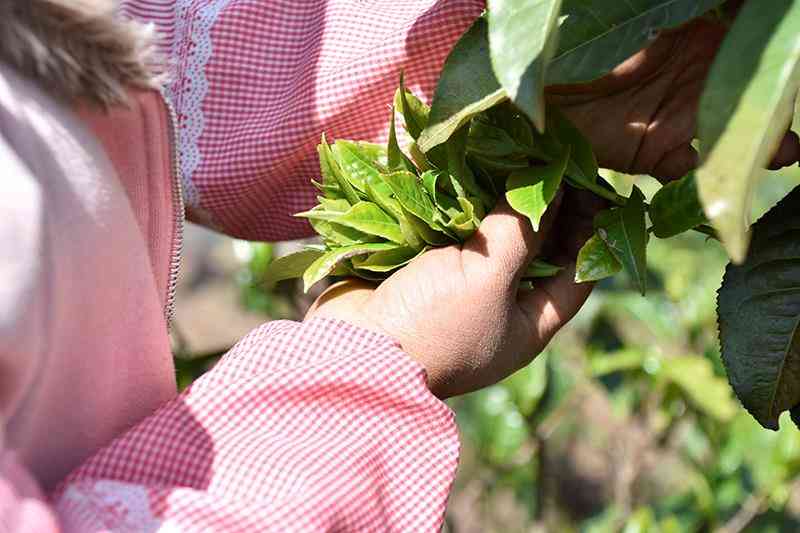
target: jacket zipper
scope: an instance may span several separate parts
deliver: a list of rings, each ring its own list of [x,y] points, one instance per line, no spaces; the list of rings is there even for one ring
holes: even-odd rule
[[[168,112],[168,132],[170,144],[171,170],[173,182],[172,191],[174,218],[174,231],[169,268],[169,277],[166,296],[164,313],[168,332],[170,331],[173,318],[175,314],[177,282],[179,277],[183,244],[183,233],[185,221],[185,207],[183,198],[182,183],[180,175],[177,130],[177,117],[173,105],[162,89],[160,93]]]

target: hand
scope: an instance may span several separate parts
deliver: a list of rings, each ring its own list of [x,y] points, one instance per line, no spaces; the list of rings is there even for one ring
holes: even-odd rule
[[[555,226],[551,223],[558,206],[551,203],[545,225],[535,234],[528,220],[502,204],[485,218],[476,234],[464,246],[451,246],[428,251],[375,288],[366,282],[347,281],[333,286],[318,299],[305,318],[324,317],[340,319],[391,336],[427,370],[429,387],[440,399],[465,393],[493,384],[528,364],[546,345],[554,334],[573,317],[592,290],[589,284],[574,284],[574,265],[570,264],[556,277],[538,281],[532,290],[520,290],[520,274],[552,236],[551,251],[568,261],[591,232],[592,213],[573,211],[574,216],[561,215]],[[586,204],[570,199],[566,205],[595,210],[595,204]],[[569,239],[549,229],[558,226]]]
[[[708,72],[725,34],[724,25],[707,20],[698,20],[676,30],[663,32],[648,48],[636,54],[601,79],[584,85],[552,87],[548,89],[548,100],[558,105],[588,138],[596,151],[601,166],[633,174],[649,174],[661,179],[678,178],[697,166],[699,157],[690,144],[695,135],[698,104]],[[774,157],[772,168],[790,165],[800,159],[800,143],[796,134],[788,132]]]

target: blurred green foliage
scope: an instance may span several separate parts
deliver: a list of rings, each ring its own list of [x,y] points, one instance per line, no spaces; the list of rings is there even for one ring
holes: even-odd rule
[[[525,531],[658,533],[724,531],[787,532],[800,530],[800,433],[786,417],[777,433],[764,430],[739,406],[727,382],[718,351],[715,297],[727,259],[720,245],[699,234],[685,234],[666,240],[654,239],[648,250],[648,296],[641,297],[624,274],[600,283],[583,310],[533,363],[496,386],[449,401],[456,412],[463,442],[462,463],[451,503],[448,531]],[[243,305],[274,318],[292,316],[291,295],[300,293],[294,282],[283,282],[272,292],[265,292],[253,283],[273,256],[270,244],[250,244],[251,252],[240,277]],[[800,182],[797,168],[768,175],[756,193],[754,219]],[[649,197],[658,188],[646,178],[635,181]],[[631,184],[630,176],[610,176],[622,191]]]

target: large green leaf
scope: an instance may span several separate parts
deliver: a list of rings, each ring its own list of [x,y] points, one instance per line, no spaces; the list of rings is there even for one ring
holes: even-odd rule
[[[506,200],[513,209],[529,218],[533,227],[534,231],[539,231],[540,223],[548,206],[555,196],[559,188],[569,159],[570,152],[568,148],[562,155],[560,160],[556,160],[545,166],[535,166],[512,173],[507,180]]]
[[[647,45],[659,29],[673,27],[692,19],[720,4],[724,0],[563,0],[561,11],[562,20],[558,36],[558,48],[547,66],[546,76],[547,84],[568,84],[589,81],[603,76],[626,59]]]
[[[489,0],[489,37],[491,60],[494,72],[508,95],[520,109],[526,113],[541,132],[545,130],[545,114],[544,91],[546,67],[555,49],[561,0]]]
[[[723,358],[731,385],[747,410],[765,427],[777,430],[779,413],[800,406],[800,263],[800,188],[793,191],[753,226],[751,249],[742,265],[729,264],[718,296],[719,331]]]
[[[580,250],[576,262],[575,282],[579,283],[586,282],[597,281],[614,275],[621,271],[622,265],[611,252],[603,240],[598,235],[593,235],[583,246]]]
[[[646,252],[647,238],[645,218],[644,196],[635,185],[625,206],[609,209],[598,214],[595,219],[595,227],[597,235],[601,238],[615,258],[622,264],[629,273],[643,295],[646,291]]]
[[[649,213],[653,226],[653,233],[660,238],[668,238],[693,228],[707,221],[698,197],[696,181],[693,173],[688,175],[679,180],[673,181],[662,187],[654,196],[650,204]]]
[[[701,101],[698,119],[698,130],[701,143],[703,165],[697,170],[699,193],[706,212],[732,259],[740,262],[746,254],[748,239],[747,231],[751,194],[754,186],[781,140],[792,111],[793,100],[800,84],[800,2],[794,0],[774,0],[769,3],[750,1],[745,4],[728,34],[711,69]]]
[[[323,255],[323,252],[315,250],[303,250],[274,260],[269,263],[266,268],[263,277],[259,280],[265,290],[269,290],[279,281],[301,277],[308,267],[316,260]]]
[[[306,292],[315,284],[330,274],[340,264],[347,259],[373,252],[377,252],[395,249],[399,245],[392,243],[370,243],[344,247],[332,250],[320,256],[310,264],[303,274],[304,290]]]
[[[492,69],[489,54],[487,21],[480,17],[460,39],[446,59],[435,93],[427,126],[417,141],[421,150],[426,153],[432,148],[444,142],[473,116],[507,98],[505,91],[500,86]]]

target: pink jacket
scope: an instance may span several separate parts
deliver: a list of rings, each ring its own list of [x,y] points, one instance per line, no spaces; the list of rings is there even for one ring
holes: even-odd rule
[[[235,235],[272,240],[306,235],[309,228],[288,215],[308,207],[314,196],[308,181],[317,174],[313,148],[324,129],[331,137],[384,137],[388,102],[401,68],[416,87],[429,95],[442,60],[454,40],[480,11],[480,3],[467,1],[279,2],[130,0],[122,4],[124,14],[154,21],[165,36],[161,47],[174,59],[168,93],[177,115],[173,130],[169,112],[156,92],[137,92],[130,109],[115,109],[109,117],[85,108],[75,113],[0,64],[0,160],[12,178],[1,180],[0,269],[0,439],[0,526],[12,531],[74,531],[383,530],[418,531],[439,529],[457,461],[458,441],[451,411],[428,392],[423,371],[389,339],[334,321],[270,322],[248,335],[209,373],[177,397],[167,333],[182,219],[182,188],[191,216]]]

